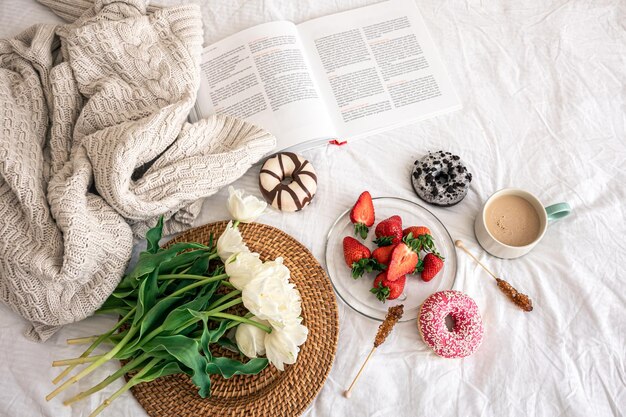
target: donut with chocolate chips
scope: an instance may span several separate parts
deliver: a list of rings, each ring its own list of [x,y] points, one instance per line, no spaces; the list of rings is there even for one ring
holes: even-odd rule
[[[428,203],[440,206],[451,206],[457,204],[466,196],[472,179],[472,175],[461,161],[460,157],[449,152],[441,151],[430,152],[422,159],[415,161],[411,175],[412,185],[417,195],[423,200]]]

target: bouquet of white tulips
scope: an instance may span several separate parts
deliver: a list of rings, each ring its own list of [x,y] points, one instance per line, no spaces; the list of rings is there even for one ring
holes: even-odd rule
[[[146,251],[142,252],[135,268],[124,277],[115,291],[97,312],[101,314],[114,313],[120,318],[114,327],[102,335],[68,340],[70,344],[90,343],[89,347],[77,358],[55,361],[52,366],[68,366],[53,382],[59,384],[77,365],[88,364],[85,368],[68,379],[45,398],[49,400],[89,374],[109,360],[124,360],[125,364],[117,371],[93,387],[64,401],[66,405],[82,399],[104,388],[129,372],[134,373],[130,380],[90,414],[94,417],[121,394],[138,384],[176,373],[186,373],[197,386],[202,397],[210,396],[210,374],[218,374],[225,378],[240,374],[257,374],[270,363],[283,372],[285,364],[295,363],[301,346],[307,338],[308,330],[302,323],[300,293],[290,281],[290,272],[281,258],[262,262],[258,253],[252,253],[243,240],[237,224],[252,222],[264,212],[267,203],[229,187],[228,209],[233,219],[215,243],[212,237],[207,245],[196,243],[176,243],[165,249],[158,246],[162,231],[162,220],[145,235],[148,243]],[[250,358],[244,362],[212,354],[214,344],[237,351]],[[230,314],[228,310],[242,303],[248,313],[244,315]],[[109,345],[108,351],[102,354],[91,355],[100,345]]]

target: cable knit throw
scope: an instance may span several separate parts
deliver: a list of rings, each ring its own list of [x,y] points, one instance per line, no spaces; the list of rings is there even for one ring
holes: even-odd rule
[[[85,11],[75,22],[65,25],[35,25],[12,40],[0,40],[0,294],[3,301],[33,324],[26,336],[45,341],[59,326],[91,316],[113,290],[124,272],[131,250],[134,235],[140,236],[164,214],[168,234],[188,227],[200,210],[201,199],[236,179],[276,145],[274,137],[262,129],[230,117],[216,116],[191,125],[185,121],[194,103],[199,82],[202,33],[199,9],[194,6],[157,9],[148,15],[143,0],[97,0],[92,6],[84,0],[50,0],[43,0],[63,15],[73,17],[76,10]],[[59,56],[52,51],[60,44]]]

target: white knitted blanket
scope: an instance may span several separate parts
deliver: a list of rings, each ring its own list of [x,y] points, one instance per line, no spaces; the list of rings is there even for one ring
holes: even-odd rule
[[[168,234],[188,227],[200,210],[200,200],[241,176],[248,168],[276,145],[274,137],[260,128],[229,117],[217,116],[191,125],[185,120],[195,100],[198,87],[202,32],[198,9],[194,6],[159,9],[147,15],[144,0],[98,0],[73,23],[59,26],[35,25],[12,40],[0,40],[0,298],[33,325],[26,335],[36,340],[46,340],[61,325],[82,319],[92,314],[115,288],[129,260],[134,235],[140,236],[164,214]],[[60,60],[52,53],[59,40],[61,48]],[[70,11],[71,0],[59,0]]]

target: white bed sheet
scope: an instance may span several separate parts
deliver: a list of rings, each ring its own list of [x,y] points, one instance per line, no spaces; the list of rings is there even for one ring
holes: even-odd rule
[[[625,95],[626,75],[626,4],[622,1],[527,1],[509,0],[497,2],[421,0],[417,1],[463,103],[464,110],[337,147],[329,146],[304,152],[319,174],[319,191],[311,206],[296,214],[269,213],[260,220],[285,230],[310,248],[323,265],[325,234],[338,214],[348,207],[361,190],[368,189],[375,196],[395,196],[416,200],[408,178],[413,161],[429,150],[446,149],[461,155],[474,175],[470,192],[462,204],[449,208],[429,208],[444,221],[453,237],[463,239],[474,252],[479,251],[471,226],[483,200],[500,187],[515,186],[533,191],[546,204],[568,200],[575,214],[550,226],[544,240],[527,257],[505,262],[482,254],[479,258],[533,298],[536,310],[525,315],[505,300],[485,274],[462,253],[455,287],[476,299],[485,323],[485,341],[476,355],[460,360],[438,359],[421,340],[414,323],[400,324],[372,359],[349,401],[341,396],[369,349],[378,324],[358,315],[338,300],[341,327],[336,361],[324,388],[305,415],[310,416],[415,416],[419,415],[464,416],[623,416],[626,411],[626,298],[624,294],[626,169]],[[22,335],[24,321],[0,305],[0,416],[84,417],[121,384],[117,384],[73,407],[64,407],[59,398],[47,403],[44,399],[58,370],[50,367],[51,360],[77,356],[79,349],[65,345],[65,339],[104,331],[113,321],[96,317],[65,328],[45,344],[30,343]],[[299,21],[370,3],[366,1],[211,0],[202,6],[207,43],[255,24],[280,19]],[[59,20],[32,0],[0,0],[0,36],[7,37],[38,21],[54,22]],[[226,218],[225,190],[206,201],[199,224]],[[113,403],[104,416],[142,416],[147,415],[129,393]],[[258,195],[256,166],[234,185]],[[85,389],[115,369],[112,363],[76,387]],[[24,4],[19,13],[6,12],[14,4]]]

